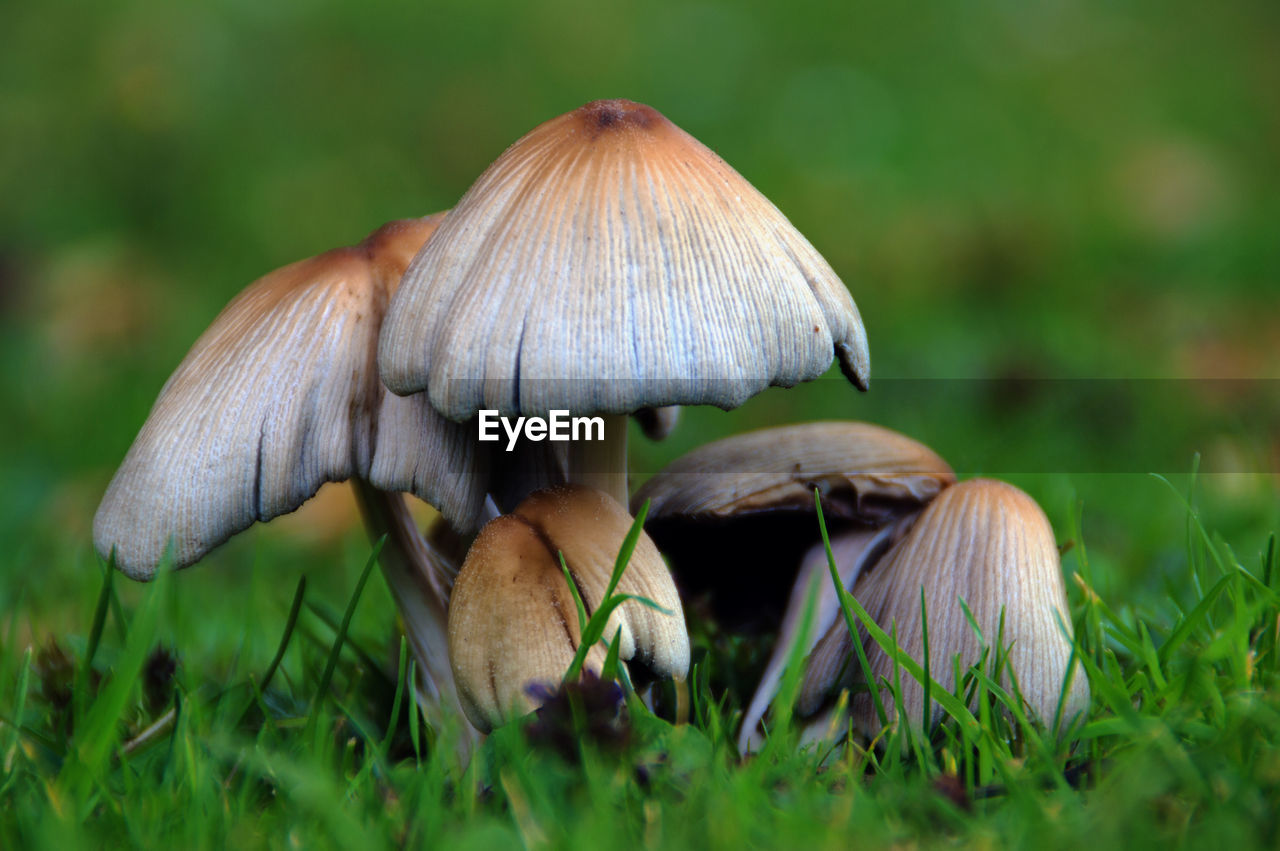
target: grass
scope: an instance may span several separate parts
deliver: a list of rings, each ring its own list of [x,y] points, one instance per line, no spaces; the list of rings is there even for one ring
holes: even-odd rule
[[[11,616],[1,666],[0,846],[9,847],[299,845],[307,847],[386,847],[439,842],[458,847],[702,847],[883,845],[900,843],[1056,847],[1276,846],[1280,763],[1280,700],[1274,691],[1280,663],[1280,568],[1274,536],[1259,563],[1247,565],[1205,529],[1191,503],[1169,489],[1186,511],[1187,571],[1175,592],[1137,607],[1099,595],[1084,540],[1073,534],[1071,601],[1078,657],[1095,695],[1089,717],[1057,736],[1027,720],[1011,687],[979,666],[963,677],[970,701],[931,687],[946,716],[930,735],[892,727],[870,748],[854,743],[801,747],[787,710],[799,684],[794,675],[784,681],[768,742],[759,754],[742,760],[733,746],[734,720],[748,694],[716,690],[717,667],[735,664],[697,642],[688,723],[671,723],[669,690],[656,713],[589,690],[530,719],[500,728],[467,763],[450,747],[451,730],[433,725],[410,699],[413,673],[403,654],[378,653],[349,632],[373,558],[367,560],[340,621],[311,602],[303,583],[278,616],[284,627],[271,663],[212,680],[164,674],[165,612],[178,584],[164,572],[135,606],[120,606],[111,573],[105,570],[85,641],[16,652],[18,616]],[[872,628],[872,638],[891,651],[896,637]],[[901,676],[927,676],[904,656]],[[846,616],[865,619],[856,602]]]

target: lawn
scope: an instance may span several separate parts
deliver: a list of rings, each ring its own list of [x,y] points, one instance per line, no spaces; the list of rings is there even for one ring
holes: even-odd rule
[[[1280,703],[1277,696],[1280,364],[1280,171],[1280,54],[1275,3],[938,3],[923,11],[885,3],[525,4],[213,4],[197,7],[127,0],[99,7],[57,1],[8,10],[0,50],[0,464],[0,847],[505,845],[702,847],[895,845],[1276,847],[1280,780]],[[634,485],[692,447],[747,429],[815,419],[867,419],[932,445],[962,477],[1004,477],[1033,495],[1049,516],[1058,540],[1078,648],[1094,696],[1088,719],[1060,736],[1009,717],[991,693],[928,737],[801,747],[798,728],[780,723],[762,753],[743,760],[734,748],[735,725],[769,649],[769,635],[733,636],[688,604],[694,663],[686,721],[669,686],[654,712],[585,694],[586,718],[565,707],[495,733],[466,761],[456,751],[457,732],[415,711],[394,605],[376,568],[348,491],[331,485],[300,511],[244,533],[194,567],[145,586],[103,571],[89,534],[96,505],[164,381],[224,303],[268,270],[361,238],[386,220],[448,209],[506,145],[540,122],[598,97],[648,102],[713,149],[780,207],[848,284],[869,330],[874,381],[863,395],[834,373],[799,388],[770,390],[735,411],[693,408],[664,443],[632,434]]]

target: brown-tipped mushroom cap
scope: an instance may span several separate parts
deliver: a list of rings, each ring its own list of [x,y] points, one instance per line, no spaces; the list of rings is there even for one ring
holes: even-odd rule
[[[959,656],[961,671],[979,661],[982,648],[959,603],[964,599],[989,646],[1001,640],[1026,703],[1046,724],[1053,721],[1071,653],[1070,623],[1058,552],[1049,522],[1035,501],[1012,485],[992,480],[971,480],[947,488],[926,508],[914,526],[854,588],[854,595],[886,632],[896,622],[898,645],[915,660],[922,661],[921,588],[927,604],[931,675],[945,688],[954,689],[953,658]],[[837,622],[815,648],[808,661],[798,706],[802,715],[818,711],[836,687],[862,680],[856,662],[850,662],[851,642],[845,624]],[[1088,708],[1089,690],[1082,670],[1076,669],[1063,708],[1064,720]],[[918,727],[923,717],[923,689],[912,677],[902,675],[903,702],[911,722]],[[850,704],[855,724],[870,735],[880,727],[868,694],[854,694]],[[893,677],[894,662],[871,640],[863,642],[875,681]],[[892,721],[894,709],[887,690],[881,696]],[[935,705],[930,716],[937,721],[942,713]]]
[[[474,444],[466,428],[446,421],[432,410],[424,394],[404,398],[385,392],[375,369],[377,335],[386,306],[408,261],[441,221],[443,214],[387,224],[356,246],[336,250],[284,267],[252,284],[221,312],[163,387],[145,423],[108,488],[94,521],[95,547],[133,578],[149,578],[172,542],[174,565],[185,566],[254,522],[294,510],[324,483],[360,476],[387,490],[412,490],[464,525],[476,523],[485,491],[461,473],[473,464]]]
[[[558,683],[571,663],[581,640],[575,604],[560,567],[536,529],[515,515],[503,515],[486,524],[473,544],[452,589],[448,623],[449,655],[460,702],[470,722],[484,733],[537,707],[527,687],[536,683]],[[604,662],[604,650],[594,647],[587,656],[587,666],[598,674]]]
[[[570,664],[580,640],[576,611],[556,554],[561,552],[589,613],[601,604],[617,554],[633,521],[623,508],[606,495],[581,486],[564,486],[534,493],[511,514],[499,517],[484,527],[471,549],[454,585],[449,610],[449,651],[461,702],[472,723],[485,731],[535,707],[526,687],[531,683],[558,682]],[[631,600],[623,604],[611,615],[604,633],[607,640],[619,634],[619,657],[661,676],[683,678],[687,672],[690,652],[680,602],[665,566],[653,544],[642,534],[616,592],[649,598],[672,613],[668,615]],[[597,671],[604,660],[601,651],[594,647],[588,657]]]
[[[892,430],[863,422],[829,421],[768,428],[734,436],[703,445],[672,462],[642,486],[632,500],[633,507],[651,499],[650,521],[677,518],[721,519],[774,511],[814,512],[814,488],[822,493],[826,518],[873,518],[883,515],[885,504],[904,503],[917,506],[930,500],[956,477],[947,463],[925,445]]]
[[[870,363],[862,323],[848,292],[827,263],[770,202],[711,151],[648,106],[621,100],[596,101],[541,125],[516,142],[476,181],[407,272],[382,332],[379,365],[386,385],[399,394],[428,389],[434,406],[451,419],[466,420],[481,408],[540,414],[557,407],[584,413],[628,413],[645,406],[700,403],[732,408],[771,384],[787,386],[821,376],[835,356],[855,383],[866,386]]]

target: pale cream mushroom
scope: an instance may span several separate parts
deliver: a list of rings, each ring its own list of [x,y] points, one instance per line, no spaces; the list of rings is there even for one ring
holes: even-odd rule
[[[763,584],[765,604],[782,617],[773,651],[742,721],[738,747],[744,752],[760,744],[760,724],[777,692],[787,661],[798,642],[806,654],[838,617],[839,609],[816,519],[814,490],[820,491],[840,579],[849,588],[911,524],[922,507],[956,479],[949,466],[927,446],[891,430],[862,422],[820,422],[763,429],[706,444],[671,463],[638,489],[632,504],[652,500],[648,529],[671,562],[683,587],[710,591],[721,612],[743,604],[743,593]],[[800,634],[811,594],[814,601],[809,631]]]
[[[633,521],[624,508],[605,493],[576,484],[535,491],[510,514],[497,517],[483,528],[473,544],[454,585],[449,612],[449,653],[462,705],[473,725],[485,732],[537,707],[530,685],[559,683],[569,667],[581,640],[576,608],[558,559],[561,552],[589,616],[602,602],[619,551]],[[616,591],[649,599],[668,611],[664,614],[633,599],[622,604],[607,620],[605,640],[619,640],[619,658],[647,676],[685,678],[691,654],[680,602],[668,571],[651,540],[642,533]],[[597,645],[588,651],[587,666],[598,674],[604,662],[604,650]]]
[[[294,510],[326,482],[352,479],[371,537],[389,536],[380,560],[424,672],[424,696],[447,705],[455,702],[444,633],[445,610],[455,565],[432,550],[409,517],[401,491],[414,491],[461,528],[478,526],[489,482],[476,472],[484,467],[472,433],[437,415],[423,393],[402,397],[385,391],[374,367],[377,337],[385,309],[407,263],[444,217],[440,214],[387,224],[356,246],[337,249],[277,270],[249,286],[220,313],[163,387],[143,427],[107,489],[93,523],[96,549],[132,578],[147,580],[167,558],[175,568],[189,565],[249,525]]]
[[[645,407],[696,404],[733,408],[770,385],[790,386],[822,375],[836,357],[851,380],[864,389],[869,379],[869,358],[863,325],[849,293],[829,265],[774,206],[718,156],[650,107],[624,100],[596,101],[538,126],[510,147],[475,182],[407,271],[382,331],[378,363],[386,385],[396,393],[428,392],[436,409],[455,421],[467,421],[483,409],[542,416],[553,410],[606,415],[605,440],[576,442],[568,450],[568,479],[601,488],[625,505],[627,499],[625,415]]]
[[[912,529],[854,586],[853,593],[882,630],[895,628],[900,649],[920,664],[924,661],[921,610],[922,588],[928,615],[929,661],[931,677],[948,690],[954,690],[955,659],[963,672],[979,661],[985,647],[993,653],[1008,651],[1008,663],[1031,715],[1047,725],[1054,722],[1060,698],[1065,722],[1089,708],[1089,686],[1077,664],[1064,696],[1071,653],[1071,627],[1058,551],[1049,521],[1033,499],[1008,483],[977,479],[950,486],[926,507]],[[803,715],[814,715],[830,703],[838,689],[865,682],[845,622],[838,621],[821,640],[808,658],[797,709]],[[896,708],[885,682],[894,678],[894,660],[863,632],[862,639],[871,672],[890,722],[896,720]],[[900,673],[903,704],[911,724],[919,730],[924,718],[924,688],[905,671]],[[874,737],[881,727],[870,694],[864,690],[851,696],[849,706],[856,727]],[[980,639],[964,615],[960,601],[966,602],[981,633]],[[933,725],[944,715],[935,700],[929,712]],[[1012,692],[1007,672],[999,681]]]

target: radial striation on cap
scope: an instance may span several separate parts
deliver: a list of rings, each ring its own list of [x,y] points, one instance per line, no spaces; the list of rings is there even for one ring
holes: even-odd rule
[[[651,500],[651,522],[680,517],[723,518],[785,509],[813,513],[815,487],[822,493],[827,516],[861,515],[869,519],[879,513],[876,503],[897,502],[923,505],[956,479],[949,465],[928,446],[889,429],[856,421],[824,421],[768,428],[725,438],[699,447],[676,460],[649,479],[632,498],[633,506]]]
[[[553,685],[562,679],[582,641],[572,594],[561,566],[561,557],[589,615],[603,603],[616,557],[633,521],[622,506],[604,493],[573,484],[534,492],[510,514],[500,516],[486,525],[475,540],[453,587],[448,618],[449,654],[462,705],[472,723],[485,732],[537,707],[529,685]],[[616,592],[656,603],[661,611],[632,598],[611,613],[603,635],[618,642],[618,658],[655,676],[685,678],[690,663],[690,649],[680,601],[666,568],[651,540],[641,533]],[[606,656],[598,644],[587,653],[587,666],[598,674]]]
[[[887,631],[894,629],[901,648],[920,663],[924,655],[921,594],[927,606],[930,670],[944,688],[954,689],[954,674],[982,660],[984,645],[993,647],[999,640],[1027,705],[1044,723],[1052,723],[1072,659],[1071,626],[1056,543],[1047,517],[1031,497],[1003,481],[975,479],[949,487],[925,508],[919,520],[852,591],[878,625]],[[862,678],[857,664],[849,664],[852,643],[845,624],[837,622],[817,645],[808,660],[797,707],[803,715],[818,711],[834,689]],[[1068,720],[1089,706],[1089,687],[1083,671],[1077,668],[1062,702],[1062,718]],[[876,683],[894,680],[895,662],[875,642],[866,641],[866,655]],[[913,724],[920,725],[924,707],[923,688],[913,678],[901,676],[903,705]],[[855,724],[870,735],[880,727],[867,692],[852,696],[850,706]],[[892,719],[895,706],[886,688],[880,696]],[[935,723],[943,714],[936,705],[930,711]]]
[[[339,249],[279,269],[249,286],[220,313],[163,387],[145,423],[107,489],[93,524],[96,550],[134,578],[149,578],[169,550],[175,567],[188,565],[250,524],[294,510],[326,482],[361,476],[386,489],[413,490],[452,516],[478,518],[484,494],[461,475],[475,449],[467,430],[438,416],[422,393],[404,398],[384,391],[375,370],[377,335],[388,302],[409,259],[438,225],[441,215],[387,224],[357,246]]]
[[[869,358],[863,325],[848,291],[831,268],[776,207],[714,153],[648,106],[621,100],[595,102],[543,124],[515,143],[477,180],[407,271],[382,332],[378,361],[384,382],[398,394],[427,389],[436,408],[451,419],[466,420],[482,407],[516,415],[566,408],[578,413],[625,413],[647,406],[705,403],[731,409],[769,385],[788,386],[820,376],[836,356],[852,380],[864,388],[869,378]]]

